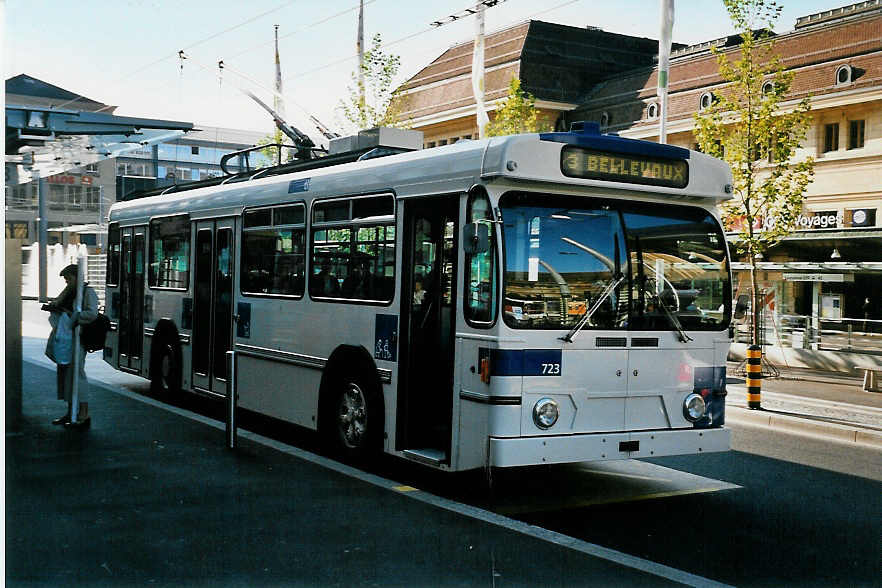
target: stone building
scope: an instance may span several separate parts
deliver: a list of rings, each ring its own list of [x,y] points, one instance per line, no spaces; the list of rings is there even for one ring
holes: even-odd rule
[[[816,318],[863,317],[864,300],[871,299],[871,318],[882,318],[882,57],[882,0],[869,0],[798,18],[794,30],[772,37],[785,67],[795,74],[791,95],[786,97],[785,107],[810,96],[813,122],[797,157],[815,157],[815,179],[808,189],[799,230],[768,253],[761,263],[761,282],[776,313],[810,315]],[[486,36],[486,100],[492,110],[503,100],[511,76],[519,76],[523,88],[533,94],[544,117],[561,130],[577,120],[597,121],[603,130],[631,138],[658,141],[660,108],[657,97],[657,41],[601,31],[532,21]],[[409,101],[405,114],[415,128],[425,132],[426,148],[477,135],[470,76],[472,41],[452,47],[402,86]],[[734,35],[692,46],[674,45],[670,64],[667,143],[695,149],[693,116],[723,85],[711,47],[733,54],[739,51],[740,37]],[[738,292],[746,291],[746,263],[742,260],[735,264]]]

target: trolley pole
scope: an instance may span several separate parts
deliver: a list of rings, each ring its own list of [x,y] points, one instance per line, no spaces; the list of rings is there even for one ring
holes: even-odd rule
[[[226,431],[227,447],[230,449],[235,449],[237,445],[237,430],[236,423],[237,401],[237,381],[235,352],[231,350],[226,352],[227,382],[227,392]]]
[[[747,392],[748,408],[754,410],[761,409],[762,349],[761,345],[750,345],[747,350],[747,376],[746,380],[747,388]]]

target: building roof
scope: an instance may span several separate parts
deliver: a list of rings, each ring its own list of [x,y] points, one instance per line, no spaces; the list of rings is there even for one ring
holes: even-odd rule
[[[838,19],[826,18],[817,25],[800,27],[793,31],[774,36],[775,52],[781,56],[783,66],[795,74],[788,100],[798,100],[811,95],[815,101],[829,95],[840,94],[844,89],[854,92],[880,86],[882,72],[882,0],[837,9]],[[595,86],[582,105],[568,115],[569,120],[599,120],[602,112],[608,112],[611,130],[638,129],[642,127],[656,127],[659,121],[648,119],[646,105],[656,99],[657,70],[654,66],[630,71]],[[716,56],[711,53],[711,46],[716,47],[723,54],[735,54],[739,49],[739,37],[731,36],[673,52],[670,66],[668,116],[669,124],[690,119],[697,110],[700,96],[707,91],[712,91],[726,82],[720,77]],[[842,65],[850,65],[854,76],[846,88],[835,83],[836,70]],[[867,4],[873,4],[873,10],[867,10]]]
[[[6,102],[26,106],[35,106],[74,109],[83,111],[113,113],[116,107],[99,102],[25,74],[20,74],[6,80],[5,84]]]
[[[650,66],[657,55],[657,40],[605,32],[595,27],[581,28],[539,21],[528,21],[487,35],[485,41],[485,101],[491,102],[507,95],[509,83],[513,76],[520,79],[522,89],[533,94],[538,101],[575,104],[600,80],[639,66]],[[402,115],[406,118],[418,119],[474,105],[471,83],[472,40],[454,45],[401,86],[405,99]]]

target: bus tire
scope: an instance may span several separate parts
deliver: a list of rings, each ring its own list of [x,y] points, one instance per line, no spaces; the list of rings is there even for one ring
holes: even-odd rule
[[[371,386],[368,379],[356,374],[347,374],[336,378],[332,385],[325,421],[325,436],[334,452],[347,461],[364,462],[376,457],[381,447],[380,441],[383,430],[383,408],[378,396]]]
[[[154,393],[166,395],[173,395],[179,393],[181,389],[181,353],[179,344],[171,337],[167,335],[162,335],[154,343],[151,350],[151,388]]]

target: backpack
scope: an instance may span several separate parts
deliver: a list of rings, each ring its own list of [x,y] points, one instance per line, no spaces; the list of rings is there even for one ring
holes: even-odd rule
[[[110,329],[110,321],[106,315],[99,313],[96,319],[90,323],[80,325],[80,341],[86,351],[91,352],[103,350],[106,336],[106,334]]]

